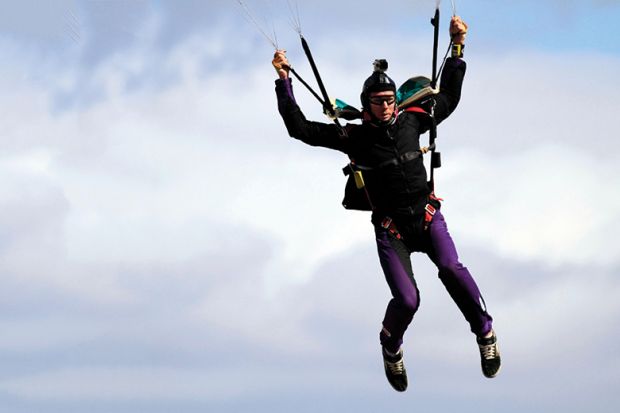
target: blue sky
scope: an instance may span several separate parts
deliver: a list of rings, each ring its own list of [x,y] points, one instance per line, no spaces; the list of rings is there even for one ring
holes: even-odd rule
[[[466,53],[468,71],[459,108],[439,129],[443,166],[437,173],[438,194],[447,200],[442,207],[462,260],[478,281],[495,321],[505,366],[493,381],[481,376],[474,338],[425,257],[415,254],[412,261],[422,295],[422,306],[406,336],[404,349],[412,386],[405,394],[396,394],[384,379],[378,342],[379,327],[389,295],[378,264],[369,216],[340,208],[344,179],[339,169],[347,162],[340,154],[305,146],[289,138],[277,113],[270,60],[274,49],[242,15],[235,1],[0,1],[0,146],[0,412],[328,412],[403,409],[476,412],[616,412],[620,406],[618,341],[620,248],[615,236],[620,230],[620,206],[617,125],[620,55],[615,24],[620,16],[619,1],[456,1],[457,12],[470,24]],[[376,57],[386,57],[395,80],[430,72],[432,0],[382,2],[297,2],[303,29],[330,93],[356,106],[360,87]],[[246,1],[262,26],[275,28],[280,46],[286,48],[293,64],[308,80],[312,78],[284,1]],[[296,97],[309,119],[325,119],[307,91],[296,86]],[[444,42],[451,2],[442,1]]]

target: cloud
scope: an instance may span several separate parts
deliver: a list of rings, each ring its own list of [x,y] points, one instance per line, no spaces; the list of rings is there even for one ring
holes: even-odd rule
[[[13,2],[3,1],[2,6],[3,13],[0,17],[0,29],[2,33],[33,43],[45,43],[50,44],[58,40],[64,35],[69,34],[64,30],[68,30],[67,26],[70,16],[68,12],[73,1],[69,0],[52,1],[38,1],[26,0],[17,3]]]
[[[6,362],[0,385],[4,398],[50,410],[95,404],[138,410],[157,401],[169,406],[237,411],[252,408],[286,411],[322,404],[324,412],[353,407],[362,412],[401,405],[385,382],[378,350],[378,330],[389,295],[377,259],[368,214],[347,212],[340,207],[344,180],[340,170],[347,158],[339,154],[307,147],[287,137],[276,111],[268,49],[261,40],[239,42],[232,53],[224,45],[231,31],[188,33],[167,48],[157,47],[166,19],[153,18],[148,40],[129,44],[91,64],[86,89],[98,98],[80,100],[85,69],[45,62],[58,85],[20,74],[31,73],[39,55],[5,40],[1,45],[10,62],[2,68],[0,105],[9,116],[2,119],[0,170],[0,273],[0,328],[11,333],[0,338],[0,354]],[[415,385],[412,390],[419,406],[461,407],[478,411],[496,411],[503,399],[530,411],[547,411],[550,405],[573,411],[602,398],[601,412],[618,404],[608,388],[617,381],[616,333],[608,326],[618,324],[617,248],[613,236],[620,207],[613,180],[618,174],[613,129],[613,86],[580,80],[597,68],[607,78],[617,59],[594,54],[542,55],[534,52],[515,58],[492,59],[473,52],[461,107],[439,130],[445,166],[437,173],[447,219],[464,263],[473,271],[495,319],[506,364],[502,376],[490,383],[480,376],[477,349],[464,320],[437,279],[435,269],[422,256],[414,255],[414,267],[422,292],[422,306],[407,337],[406,352]],[[369,34],[348,52],[340,55],[341,45],[317,36],[312,44],[330,90],[356,105],[361,83],[378,53],[391,61],[390,73],[401,80],[415,73],[413,65],[403,64],[396,35],[387,47]],[[309,118],[323,119],[317,104],[296,83],[296,93]],[[422,73],[428,56],[424,45],[412,45],[409,56]],[[56,100],[63,90],[76,100],[62,105]],[[545,91],[543,103],[533,98],[538,85]],[[303,55],[292,51],[296,64],[303,67]],[[537,379],[541,367],[555,372]]]
[[[569,70],[560,57],[534,55],[525,59],[531,63],[524,69],[511,59],[505,62],[485,60],[470,68],[461,104],[457,113],[440,127],[440,143],[446,167],[440,170],[438,176],[448,198],[446,209],[456,202],[452,219],[458,219],[470,239],[476,238],[479,231],[487,234],[477,241],[494,246],[501,255],[528,257],[554,263],[592,263],[614,265],[619,252],[607,236],[617,227],[620,202],[613,187],[613,180],[600,177],[620,177],[620,172],[612,158],[620,151],[611,135],[613,128],[609,122],[619,105],[608,98],[608,87],[585,80],[585,74],[597,66],[605,74],[615,58],[590,56],[583,58],[568,55],[574,63]],[[471,199],[471,185],[463,186],[463,182],[472,183],[477,196]],[[542,88],[543,94],[535,92],[538,87]],[[456,190],[453,202],[451,192]],[[585,109],[596,106],[596,110]]]

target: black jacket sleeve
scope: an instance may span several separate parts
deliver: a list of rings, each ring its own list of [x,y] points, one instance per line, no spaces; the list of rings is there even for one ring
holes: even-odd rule
[[[312,146],[319,146],[341,151],[346,153],[346,138],[340,136],[339,130],[335,124],[327,124],[318,122],[308,121],[296,102],[292,90],[292,79],[276,79],[276,93],[278,101],[278,110],[283,119],[288,132],[290,136]]]
[[[459,58],[447,58],[442,72],[440,84],[440,91],[435,97],[435,119],[439,123],[448,117],[454,110],[460,101],[462,85],[466,69],[466,62]]]

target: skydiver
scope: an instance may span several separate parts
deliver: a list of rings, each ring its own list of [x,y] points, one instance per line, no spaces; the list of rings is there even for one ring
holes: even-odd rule
[[[374,227],[379,258],[392,298],[388,303],[380,334],[385,373],[390,384],[396,391],[405,391],[408,384],[402,349],[403,336],[419,306],[419,293],[412,269],[410,258],[412,252],[424,252],[437,267],[440,279],[469,324],[471,330],[476,336],[484,376],[491,378],[496,376],[500,368],[500,355],[492,321],[477,285],[467,268],[460,263],[455,245],[450,235],[438,201],[427,182],[427,175],[421,155],[420,135],[429,130],[430,122],[428,115],[420,112],[400,111],[396,105],[396,84],[382,69],[376,69],[364,82],[361,95],[363,114],[362,124],[347,124],[344,133],[335,125],[308,121],[295,101],[285,51],[277,50],[272,61],[279,78],[275,82],[279,110],[290,136],[312,146],[320,146],[344,152],[357,164],[365,167],[363,173],[369,201],[373,208],[371,220]],[[451,114],[459,102],[466,64],[461,56],[468,27],[459,16],[451,18],[449,30],[454,46],[442,72],[440,90],[435,96],[434,117],[440,123]]]

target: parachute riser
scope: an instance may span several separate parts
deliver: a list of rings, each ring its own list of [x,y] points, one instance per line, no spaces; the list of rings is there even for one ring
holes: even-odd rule
[[[430,171],[430,179],[428,183],[429,189],[434,193],[434,169],[441,167],[440,153],[436,151],[435,141],[437,137],[437,122],[434,114],[435,102],[433,97],[430,113],[431,123],[429,130],[429,147],[431,148]],[[437,68],[438,48],[439,33],[440,13],[438,6],[432,19],[431,22],[434,28],[433,55],[432,62],[432,70],[431,87],[435,90],[438,78]]]
[[[304,37],[300,35],[301,44],[304,51],[311,67],[316,80],[323,98],[323,109],[327,112],[339,129],[340,131],[344,131],[338,120],[334,109],[331,104],[330,99],[312,55],[308,44]]]
[[[439,8],[437,8],[433,18],[431,18],[431,23],[434,27],[433,53],[432,68],[431,87],[434,89],[436,86],[437,80],[437,59],[438,49],[439,31],[440,13]]]
[[[431,153],[430,158],[430,179],[428,182],[429,189],[434,193],[434,169],[441,167],[441,160],[440,153],[436,151],[436,146],[435,141],[437,137],[437,124],[436,119],[434,115],[434,110],[435,102],[433,98],[430,114],[431,124],[429,130],[429,148]]]
[[[316,99],[320,102],[322,106],[325,106],[325,102],[307,82],[290,66],[286,65],[282,66],[288,70],[299,80]]]

